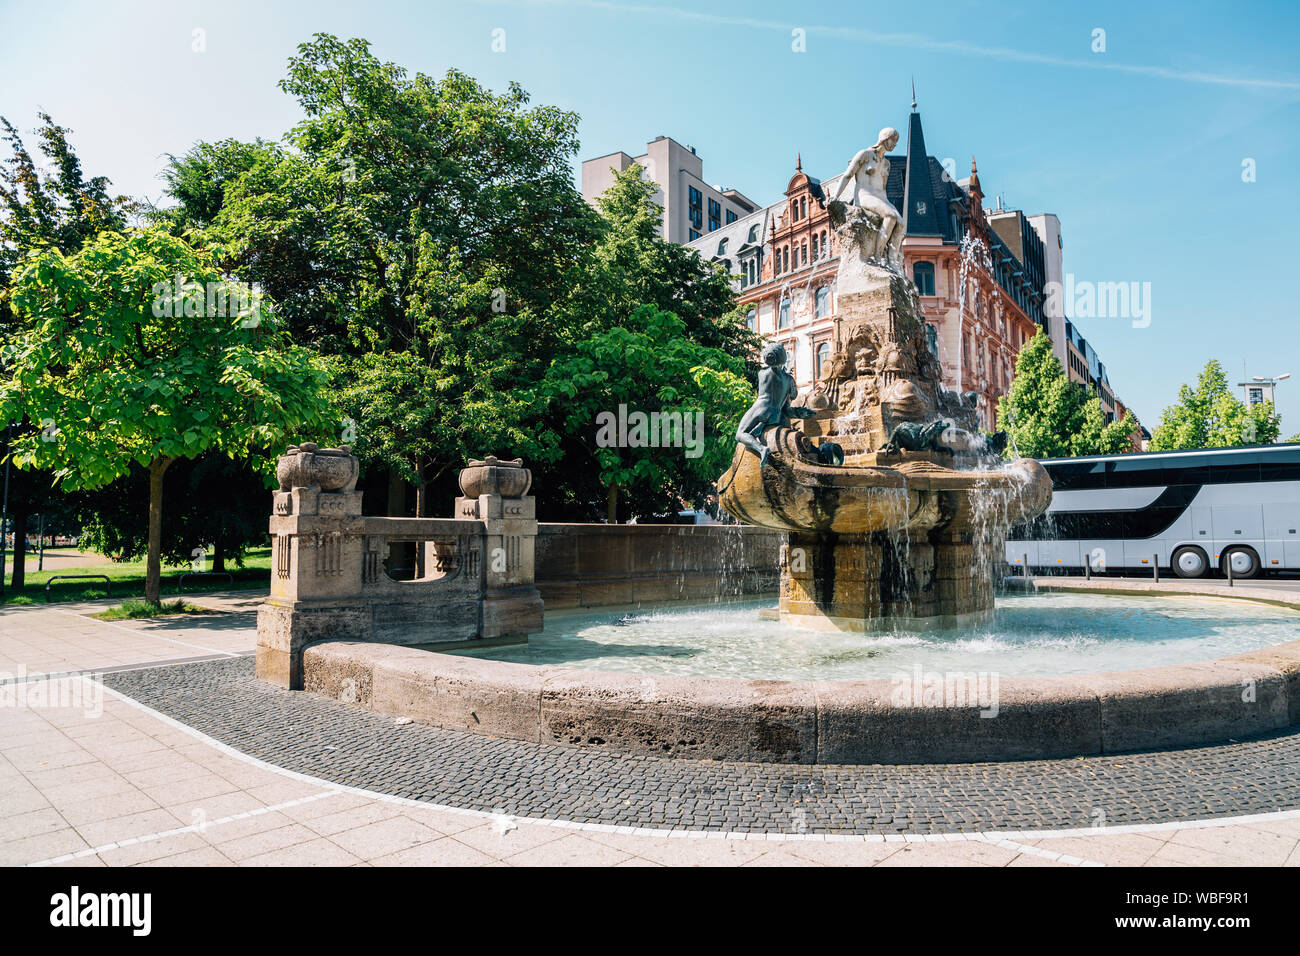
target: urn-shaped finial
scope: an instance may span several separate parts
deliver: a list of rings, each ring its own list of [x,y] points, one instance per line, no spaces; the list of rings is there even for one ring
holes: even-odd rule
[[[492,455],[482,460],[471,459],[459,475],[460,488],[466,497],[473,498],[486,494],[515,499],[523,497],[530,488],[532,478],[531,471],[523,466],[522,458],[509,461],[501,460]]]
[[[285,455],[278,459],[276,472],[281,491],[286,492],[296,487],[319,487],[321,491],[332,493],[349,493],[354,491],[359,472],[359,460],[352,455],[349,446],[321,450],[315,443],[306,442],[288,448]]]

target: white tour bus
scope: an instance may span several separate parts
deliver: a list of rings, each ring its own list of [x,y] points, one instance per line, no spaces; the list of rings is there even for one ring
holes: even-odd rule
[[[1210,573],[1226,574],[1229,563],[1234,577],[1253,577],[1267,571],[1300,570],[1300,443],[1200,451],[1147,453],[1042,460],[1053,481],[1053,500],[1047,512],[1035,521],[1014,525],[1009,531],[1005,553],[1009,564],[1045,571],[1056,569],[1083,571],[1086,561],[1094,571],[1151,570],[1153,562],[1181,577],[1194,578]]]

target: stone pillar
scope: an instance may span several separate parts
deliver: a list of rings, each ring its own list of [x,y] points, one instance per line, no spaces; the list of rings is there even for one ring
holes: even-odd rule
[[[882,558],[881,588],[883,613],[889,617],[907,620],[933,617],[940,612],[937,606],[935,587],[935,550],[927,535],[901,533],[895,536],[878,533],[875,537],[880,543]]]
[[[869,535],[847,535],[793,532],[782,550],[780,605],[781,617],[802,625],[830,629],[863,629],[865,619],[881,617],[882,596],[881,585],[883,561],[882,547]]]
[[[535,541],[537,533],[535,498],[526,494],[531,484],[531,472],[523,467],[520,459],[508,462],[490,456],[482,461],[471,460],[458,479],[464,495],[455,500],[455,517],[477,519],[484,522],[486,531],[481,571],[483,590],[479,636],[483,639],[525,638],[528,633],[541,631],[543,621],[543,603],[535,582]]]
[[[318,483],[274,492],[270,530],[272,537],[271,597],[258,609],[257,677],[290,689],[302,688],[302,650],[307,644],[324,639],[366,639],[370,632],[371,617],[360,593],[364,555],[364,520],[361,516],[362,493],[350,490],[324,491]],[[356,459],[350,458],[354,483]]]
[[[940,615],[958,617],[990,610],[994,602],[991,575],[976,575],[975,561],[977,557],[970,533],[948,533],[935,537],[935,583]]]

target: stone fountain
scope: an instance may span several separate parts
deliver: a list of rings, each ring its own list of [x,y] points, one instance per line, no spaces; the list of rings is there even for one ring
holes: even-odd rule
[[[1002,464],[1003,434],[987,437],[977,433],[975,393],[963,395],[944,389],[933,331],[921,316],[916,288],[902,273],[901,216],[884,195],[889,166],[885,153],[897,143],[898,132],[886,127],[874,146],[860,151],[850,163],[828,208],[842,250],[836,280],[839,320],[828,373],[814,391],[800,400],[781,345],[766,348],[756,401],[740,424],[732,467],[718,482],[721,503],[733,515],[747,523],[790,532],[782,557],[779,615],[784,622],[814,627],[859,630],[881,625],[950,624],[992,611],[995,569],[1008,525],[1041,514],[1051,501],[1051,480],[1036,460],[1021,458]]]

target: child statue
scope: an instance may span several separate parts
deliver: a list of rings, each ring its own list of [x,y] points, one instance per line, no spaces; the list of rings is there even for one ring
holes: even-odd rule
[[[816,415],[816,410],[790,404],[797,394],[795,379],[785,369],[788,354],[780,343],[771,343],[762,351],[762,359],[766,367],[759,373],[757,399],[742,418],[736,433],[736,441],[760,457],[760,468],[766,465],[770,456],[770,448],[763,440],[764,432],[772,426],[791,426],[790,417],[809,418]]]

